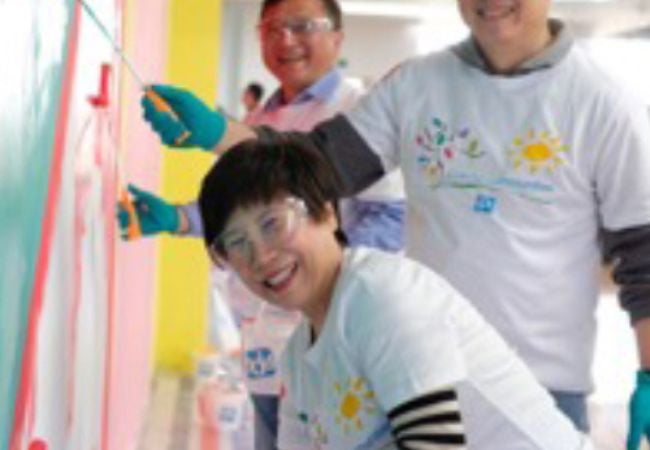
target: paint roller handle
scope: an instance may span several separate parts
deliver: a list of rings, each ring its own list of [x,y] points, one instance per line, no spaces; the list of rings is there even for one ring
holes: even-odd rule
[[[126,189],[122,188],[120,193],[119,206],[119,212],[125,211],[126,215],[126,220],[120,219],[120,227],[122,230],[123,237],[127,240],[132,240],[140,238],[143,235],[140,227],[140,222],[135,207],[134,202],[132,202]]]
[[[144,118],[159,136],[163,143],[173,148],[199,147],[207,151],[212,151],[219,143],[225,134],[227,122],[224,113],[212,109],[190,91],[167,85],[153,85],[147,87],[141,102],[144,113]]]
[[[117,218],[123,237],[129,240],[145,236],[153,236],[165,232],[173,234],[182,233],[182,217],[178,207],[170,203],[150,192],[140,189],[129,183],[128,192],[124,189],[119,197]]]
[[[173,119],[177,121],[182,125],[182,122],[168,103],[150,87],[146,87],[145,90],[145,95],[152,103],[156,110],[160,112],[169,114]],[[174,137],[174,144],[179,146],[183,144],[190,136],[190,132],[185,127],[175,139]]]

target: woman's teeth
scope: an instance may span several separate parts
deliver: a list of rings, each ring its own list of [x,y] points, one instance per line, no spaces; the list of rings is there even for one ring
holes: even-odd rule
[[[266,279],[263,283],[266,286],[270,288],[274,288],[286,282],[290,278],[293,273],[295,266],[293,265],[276,274],[272,277]]]

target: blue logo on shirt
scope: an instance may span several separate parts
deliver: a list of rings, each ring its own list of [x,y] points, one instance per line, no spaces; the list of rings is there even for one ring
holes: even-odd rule
[[[238,415],[238,411],[236,407],[228,405],[220,407],[218,414],[219,421],[222,423],[232,424],[237,422]]]
[[[248,378],[253,379],[257,379],[273,377],[276,373],[276,367],[272,350],[264,347],[252,349],[247,351],[245,356],[246,370]]]
[[[473,209],[475,212],[480,213],[489,214],[493,212],[496,206],[497,201],[496,197],[479,194],[476,198]]]

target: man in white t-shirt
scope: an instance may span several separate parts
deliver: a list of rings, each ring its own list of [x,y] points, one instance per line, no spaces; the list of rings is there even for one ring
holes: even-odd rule
[[[207,247],[215,263],[230,266],[249,289],[273,306],[302,313],[303,320],[290,339],[282,358],[282,377],[284,384],[278,443],[279,449],[400,449],[573,450],[592,448],[589,442],[555,406],[552,399],[518,357],[475,309],[451,286],[425,266],[403,257],[368,248],[345,248],[334,204],[337,200],[338,185],[335,173],[320,152],[303,139],[282,137],[270,142],[251,140],[238,145],[220,159],[205,177],[199,197]]]
[[[337,0],[267,0],[262,3],[259,27],[261,53],[265,65],[281,84],[262,106],[247,115],[245,122],[250,125],[267,125],[279,130],[309,131],[316,124],[352,107],[363,94],[361,86],[345,78],[336,66],[342,39],[342,16]],[[277,424],[277,397],[279,386],[276,363],[287,338],[297,323],[296,316],[269,306],[261,307],[258,299],[236,285],[234,289],[218,289],[222,297],[227,297],[240,320],[246,381],[256,407],[256,449],[273,448]],[[351,245],[367,245],[397,252],[403,248],[404,194],[402,177],[399,170],[393,170],[390,174],[354,196],[342,202],[346,234]],[[189,236],[202,236],[202,227],[196,203],[178,206],[172,205],[152,194],[131,187],[144,235],[153,235],[164,231]],[[122,227],[128,226],[128,220],[122,220]],[[236,280],[228,280],[228,285],[236,284]],[[213,278],[224,279],[217,273]]]
[[[641,366],[630,405],[629,449],[636,449],[643,434],[650,439],[650,208],[650,129],[644,107],[606,76],[575,43],[561,22],[548,19],[551,0],[458,0],[461,13],[472,32],[471,38],[453,47],[403,64],[375,86],[353,110],[325,122],[305,136],[320,148],[336,168],[349,192],[357,191],[399,165],[405,174],[408,211],[406,230],[406,254],[436,270],[469,299],[517,351],[562,408],[581,429],[587,429],[586,397],[593,387],[591,378],[601,255],[598,236],[603,235],[605,252],[614,260],[614,280],[619,283],[621,304],[629,312],[637,339]],[[255,136],[265,140],[273,131],[230,122],[218,115],[202,116],[211,126],[200,125],[190,117],[202,107],[183,93],[166,87],[163,94],[180,107],[177,112],[188,128],[209,129],[211,134],[183,143],[219,153],[245,138]],[[180,125],[156,112],[144,101],[148,119],[167,143],[180,134]],[[345,147],[345,159],[338,150]]]

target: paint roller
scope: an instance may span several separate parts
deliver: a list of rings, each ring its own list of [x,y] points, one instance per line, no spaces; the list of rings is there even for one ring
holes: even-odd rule
[[[95,12],[85,0],[78,0],[80,4],[85,11],[98,28],[102,35],[106,38],[129,72],[138,83],[144,92],[145,96],[149,99],[158,111],[166,113],[170,115],[182,125],[182,123],[169,104],[148,85],[144,81],[120,45],[116,43],[108,29],[100,19]],[[130,200],[128,192],[123,186],[120,191],[119,203],[129,215],[129,225],[127,229],[126,235],[128,239],[135,239],[141,237],[141,231],[134,204]],[[180,145],[190,136],[190,132],[184,127],[183,131],[175,140],[176,145]]]
[[[116,43],[108,29],[85,0],[78,0],[81,5],[88,15],[111,45],[113,49],[123,62],[129,73],[134,77],[144,91],[145,95],[153,104],[158,111],[169,114],[182,125],[182,123],[169,104],[148,85],[144,81],[120,45]],[[179,136],[175,140],[175,144],[180,145],[190,136],[190,132],[185,128]]]

